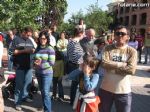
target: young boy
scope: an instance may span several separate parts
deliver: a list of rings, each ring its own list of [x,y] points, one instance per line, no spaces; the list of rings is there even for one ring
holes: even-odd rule
[[[73,80],[74,78],[78,77],[79,81],[79,87],[76,93],[76,97],[74,102],[73,109],[76,109],[76,112],[97,112],[98,110],[98,105],[100,101],[98,96],[95,95],[95,91],[94,91],[97,86],[99,78],[99,74],[98,74],[94,71],[97,69],[99,62],[99,60],[92,56],[87,54],[85,54],[83,58],[84,61],[82,65],[81,66],[80,70],[78,69],[75,70],[69,74],[69,79]]]

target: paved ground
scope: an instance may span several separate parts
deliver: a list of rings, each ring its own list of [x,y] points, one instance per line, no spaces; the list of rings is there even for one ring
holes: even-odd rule
[[[150,112],[150,73],[146,72],[147,69],[150,68],[150,64],[144,65],[140,64],[142,65],[138,65],[136,75],[132,77],[132,87],[133,95],[132,108],[131,112]],[[41,98],[40,93],[37,94],[35,94],[34,99],[35,100],[31,103],[23,103],[23,112],[42,112],[37,109],[41,107]],[[73,112],[72,107],[70,106],[68,101],[64,102],[58,101],[52,101],[52,110],[55,112]],[[13,98],[9,98],[8,100],[5,100],[5,112],[16,112],[16,110],[14,108],[14,102]],[[65,96],[66,98],[70,97],[68,96],[69,92],[69,88],[70,82],[66,82],[66,80],[63,80],[63,81]],[[115,112],[115,110],[113,107],[112,112]],[[4,72],[7,74],[9,73]]]
[[[137,75],[132,78],[132,88],[133,94],[132,111],[130,112],[150,112],[150,73],[149,73],[144,70],[137,70]],[[41,107],[41,97],[39,93],[34,95],[34,102],[30,103],[23,103],[23,111],[26,112],[42,112],[37,109],[40,107]],[[56,101],[52,101],[52,108],[54,112],[73,112],[72,108],[71,107],[67,101],[66,102]],[[5,100],[5,112],[16,112],[16,110],[14,108],[13,98],[9,98],[11,99]],[[68,99],[69,90],[69,87],[67,86],[71,83],[69,82],[65,82],[63,83],[65,87],[64,88],[65,94]],[[146,65],[144,68],[145,69],[147,69]],[[114,108],[112,111],[113,112],[115,112]],[[138,67],[140,67],[139,65]],[[66,81],[65,79],[64,81]]]

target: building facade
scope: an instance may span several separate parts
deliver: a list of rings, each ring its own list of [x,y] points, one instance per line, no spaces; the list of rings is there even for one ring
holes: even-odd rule
[[[124,2],[118,2],[117,4],[113,5],[113,9],[112,12],[113,12],[115,16],[115,20],[116,24],[122,24],[126,26],[127,26],[130,31],[130,32],[135,33],[139,33],[144,36],[145,36],[147,31],[150,26],[150,0],[124,0]],[[108,6],[109,8],[109,5]],[[112,5],[111,6],[112,8]]]

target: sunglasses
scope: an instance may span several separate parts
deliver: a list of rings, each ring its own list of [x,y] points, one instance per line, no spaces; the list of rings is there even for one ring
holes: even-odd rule
[[[128,34],[124,32],[123,32],[115,32],[115,35],[118,36],[124,36]]]

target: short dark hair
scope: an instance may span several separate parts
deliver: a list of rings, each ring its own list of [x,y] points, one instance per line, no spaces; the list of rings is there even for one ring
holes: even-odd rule
[[[29,26],[25,27],[24,27],[23,31],[26,32],[33,32],[33,29]]]
[[[101,44],[105,44],[105,40],[100,38],[99,40],[99,38],[94,41],[94,45]]]
[[[129,31],[126,26],[122,25],[117,25],[114,30],[116,32],[118,30],[125,28],[127,30],[127,34],[129,34]]]

